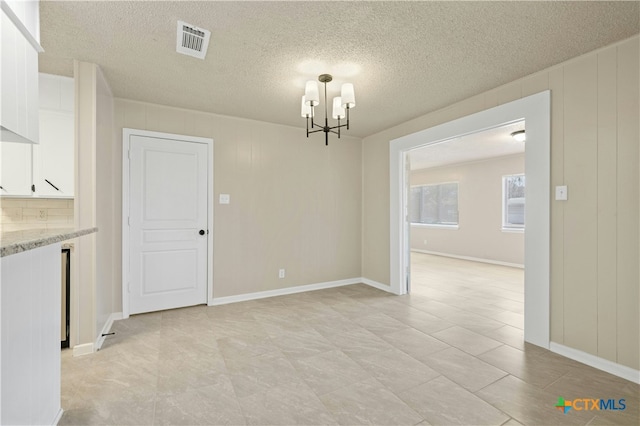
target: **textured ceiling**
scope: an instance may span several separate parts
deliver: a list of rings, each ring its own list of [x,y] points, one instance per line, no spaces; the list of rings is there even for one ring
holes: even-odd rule
[[[410,151],[410,164],[411,170],[417,170],[486,159],[510,155],[525,153],[525,143],[517,141],[510,136],[513,131],[525,130],[525,122],[521,121],[476,133],[415,149]]]
[[[363,137],[640,32],[639,2],[243,2],[205,2],[93,1],[77,2],[41,1],[41,42],[45,50],[40,56],[40,71],[72,76],[72,59],[96,63],[101,67],[116,97],[120,97],[300,127],[305,125],[298,111],[305,81],[325,72],[335,75],[328,88],[330,98],[338,92],[341,82],[348,81],[355,84],[357,106],[352,112],[352,135]],[[175,53],[176,23],[178,19],[212,31],[208,55],[204,61]]]

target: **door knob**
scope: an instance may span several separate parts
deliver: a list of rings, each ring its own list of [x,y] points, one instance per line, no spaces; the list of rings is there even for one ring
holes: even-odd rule
[[[205,231],[204,230],[200,230],[199,233],[199,235],[204,235],[205,233]]]

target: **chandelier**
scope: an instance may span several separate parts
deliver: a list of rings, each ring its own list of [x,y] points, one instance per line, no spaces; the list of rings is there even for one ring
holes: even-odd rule
[[[324,103],[325,115],[324,126],[314,122],[314,108],[320,103],[318,85],[317,81],[307,81],[305,88],[305,94],[302,98],[301,107],[301,116],[307,120],[307,137],[312,133],[321,132],[325,132],[325,144],[328,145],[328,138],[329,132],[337,134],[340,139],[340,129],[345,126],[348,131],[349,127],[349,110],[355,107],[355,97],[353,84],[349,83],[344,83],[341,88],[341,96],[333,97],[333,103],[332,118],[337,120],[337,125],[329,127],[328,116],[327,89],[327,83],[332,81],[332,75],[328,74],[321,74],[317,80],[324,84]],[[341,124],[341,120],[346,119],[346,124]],[[309,127],[309,121],[311,121],[311,127]]]

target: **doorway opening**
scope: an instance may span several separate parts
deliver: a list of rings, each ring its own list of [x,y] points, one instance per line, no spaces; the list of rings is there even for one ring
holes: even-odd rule
[[[523,346],[524,312],[524,256],[526,183],[525,168],[525,143],[511,136],[526,130],[523,120],[480,132],[409,150],[409,194],[408,199],[410,255],[410,269],[408,289],[414,299],[428,303],[439,317],[473,332],[490,336],[519,347]]]
[[[410,151],[416,148],[435,144],[505,125],[525,121],[527,126],[527,148],[525,152],[525,168],[527,172],[526,203],[524,208],[527,221],[527,232],[525,236],[524,277],[524,341],[549,348],[550,320],[549,292],[550,222],[549,216],[550,206],[550,92],[546,91],[393,140],[390,144],[390,272],[391,290],[397,294],[406,294],[409,290],[411,272],[410,267],[409,181],[410,171]]]

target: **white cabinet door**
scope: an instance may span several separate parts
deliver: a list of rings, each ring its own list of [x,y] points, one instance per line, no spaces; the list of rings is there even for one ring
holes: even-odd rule
[[[0,187],[1,185],[0,194],[4,196],[31,196],[32,174],[32,145],[30,144],[11,142],[0,142]]]
[[[2,0],[11,10],[15,16],[22,24],[33,39],[38,43],[40,43],[39,12],[39,0]]]
[[[61,243],[50,245],[0,258],[0,279],[2,283],[2,290],[0,321],[0,374],[2,378],[0,401],[0,425],[53,425],[60,412],[60,372],[61,352],[59,339],[61,300],[61,264],[60,260]]]
[[[18,93],[18,88],[16,84],[17,76],[17,44],[21,34],[10,19],[6,16],[4,12],[1,12],[0,23],[2,31],[1,48],[2,48],[1,63],[0,69],[2,86],[1,101],[2,122],[0,124],[4,128],[15,132],[18,128],[18,107],[17,103]]]
[[[0,79],[2,88],[1,102],[2,120],[1,124],[2,128],[1,141],[38,143],[38,121],[37,117],[38,105],[38,54],[35,49],[3,11],[1,15],[2,47]]]
[[[24,111],[26,123],[26,138],[38,144],[39,140],[39,119],[38,115],[39,107],[39,90],[38,67],[38,53],[29,43],[25,41],[25,64],[24,81],[26,105]]]
[[[44,110],[63,111],[73,114],[75,109],[74,88],[74,79],[70,77],[43,73],[39,73],[38,77],[39,83],[39,109]]]
[[[34,181],[37,196],[46,197],[73,197],[74,191],[74,114],[56,111],[40,110],[40,145],[33,145]]]

